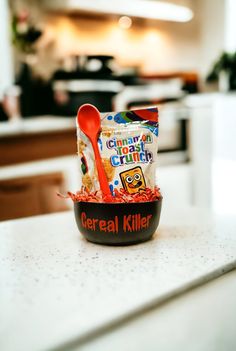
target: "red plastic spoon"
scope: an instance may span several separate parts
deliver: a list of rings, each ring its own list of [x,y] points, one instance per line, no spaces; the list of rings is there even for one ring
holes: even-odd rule
[[[89,139],[92,145],[94,152],[96,165],[100,187],[103,193],[106,197],[108,202],[112,198],[109,186],[102,162],[97,142],[101,129],[100,113],[96,107],[90,104],[83,104],[79,109],[77,115],[77,121],[79,126],[82,131]]]

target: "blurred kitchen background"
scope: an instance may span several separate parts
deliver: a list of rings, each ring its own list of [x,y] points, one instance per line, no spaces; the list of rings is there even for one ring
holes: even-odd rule
[[[78,160],[76,156],[76,141],[75,116],[79,105],[89,102],[96,105],[101,111],[124,110],[137,107],[157,105],[160,111],[160,135],[157,179],[164,195],[166,205],[191,205],[212,208],[219,212],[226,211],[227,205],[222,206],[222,195],[219,200],[219,188],[224,185],[224,196],[231,195],[230,178],[234,183],[235,165],[230,163],[234,159],[236,148],[233,136],[228,135],[225,131],[235,132],[236,90],[236,2],[232,0],[122,0],[118,1],[94,0],[0,0],[0,220],[4,220],[67,210],[71,207],[71,201],[59,199],[55,194],[78,190]],[[227,173],[227,183],[221,184]]]

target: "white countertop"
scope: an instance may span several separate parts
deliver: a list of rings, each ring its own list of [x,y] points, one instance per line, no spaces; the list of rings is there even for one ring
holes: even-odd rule
[[[226,274],[197,288],[191,290],[169,301],[141,314],[129,319],[126,323],[118,324],[111,328],[103,330],[97,335],[92,335],[88,338],[69,346],[66,351],[109,351],[112,344],[112,351],[142,351],[146,350],[151,351],[161,350],[166,351],[235,351],[236,347],[236,336],[235,332],[236,318],[236,269]]]
[[[0,122],[0,137],[12,136],[17,135],[21,135],[25,133],[29,134],[30,133],[34,133],[53,132],[60,131],[68,129],[76,128],[75,122],[75,118],[52,116],[45,116],[39,117],[34,117],[27,119],[22,118],[16,121],[8,122]]]
[[[85,241],[78,232],[71,212],[36,217],[0,223],[0,260],[1,264],[0,277],[0,302],[1,306],[0,323],[0,340],[1,350],[14,351],[26,351],[47,350],[75,339],[79,340],[87,334],[126,316],[149,305],[151,306],[191,287],[214,278],[236,267],[236,219],[229,217],[212,217],[208,212],[190,208],[168,209],[164,206],[160,227],[153,240],[143,244],[125,247],[109,247],[92,244]]]

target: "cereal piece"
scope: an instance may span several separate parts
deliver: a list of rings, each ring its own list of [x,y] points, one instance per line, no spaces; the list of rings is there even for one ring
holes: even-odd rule
[[[91,178],[87,172],[84,176],[83,174],[82,181],[82,183],[87,190],[90,191],[92,189],[93,183],[92,179]]]
[[[110,128],[106,127],[103,127],[102,134],[103,136],[110,137],[113,133],[113,132],[112,128],[108,127]]]
[[[109,159],[107,158],[102,158],[102,160],[104,168],[108,181],[109,182],[111,182],[113,180],[115,173],[115,169],[111,164]]]
[[[80,139],[78,143],[78,150],[79,154],[82,154],[86,147],[87,146],[84,141]]]

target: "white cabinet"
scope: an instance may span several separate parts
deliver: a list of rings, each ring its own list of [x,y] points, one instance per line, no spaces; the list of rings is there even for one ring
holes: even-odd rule
[[[191,163],[180,164],[167,166],[160,166],[157,170],[156,177],[157,175],[157,182],[161,189],[163,197],[163,202],[164,206],[188,206],[193,204],[192,189],[193,188],[192,183],[192,167]]]

